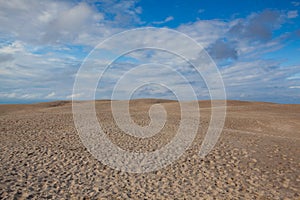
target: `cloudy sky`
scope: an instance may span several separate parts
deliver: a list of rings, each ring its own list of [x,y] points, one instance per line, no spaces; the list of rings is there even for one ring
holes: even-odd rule
[[[167,28],[181,32],[192,38],[202,46],[215,62],[223,79],[228,99],[267,101],[282,103],[300,103],[300,1],[274,0],[247,0],[243,1],[233,0],[167,0],[163,1],[143,0],[129,0],[125,1],[105,0],[95,1],[91,0],[77,1],[0,0],[0,103],[25,103],[63,99],[70,99],[76,95],[84,97],[84,93],[73,94],[73,86],[76,74],[85,58],[98,44],[115,34],[136,28],[148,27]],[[139,87],[132,93],[133,97],[175,98],[173,88],[185,90],[183,85],[174,78],[173,71],[182,73],[195,90],[198,99],[209,99],[209,94],[201,77],[196,76],[189,64],[171,53],[157,50],[141,49],[120,57],[111,66],[99,83],[96,93],[96,98],[111,98],[112,91],[118,80],[131,69],[132,73],[127,76],[119,90],[125,92],[127,88],[131,88],[130,84],[139,80],[149,80],[153,82],[164,80],[170,80],[167,87],[157,84],[150,84]],[[141,37],[124,38],[111,49],[107,48],[92,58],[94,62],[93,68],[97,67],[97,63],[105,63],[118,53],[113,51],[125,44],[151,40],[151,34],[146,34]],[[157,40],[173,45],[175,53],[180,48],[189,49],[171,36],[162,34]],[[120,92],[117,98],[124,98]],[[93,76],[93,72],[86,75]],[[135,67],[141,65],[140,69]],[[157,63],[152,65],[148,63]]]

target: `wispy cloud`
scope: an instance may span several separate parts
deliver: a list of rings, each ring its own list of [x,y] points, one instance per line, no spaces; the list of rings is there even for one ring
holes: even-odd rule
[[[53,92],[49,93],[45,98],[47,99],[56,97],[55,96],[55,92]]]
[[[291,1],[292,5],[296,6],[296,7],[300,5],[300,2],[296,1],[292,1],[292,3]]]
[[[157,21],[151,23],[153,24],[164,24],[173,20],[174,20],[174,17],[173,16],[169,16],[167,17],[163,20],[161,21]]]
[[[300,89],[300,86],[291,86],[288,88],[295,89]]]
[[[287,16],[289,19],[296,18],[298,17],[298,11],[296,10],[292,10],[294,11],[288,11]]]

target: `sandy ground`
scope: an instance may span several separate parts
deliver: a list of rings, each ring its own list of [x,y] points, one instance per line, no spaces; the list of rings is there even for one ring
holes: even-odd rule
[[[81,142],[74,125],[72,115],[72,106],[70,102],[57,102],[28,105],[0,105],[0,199],[300,199],[300,105],[281,105],[277,104],[229,101],[225,126],[221,136],[216,146],[205,158],[201,159],[198,155],[203,138],[210,120],[210,101],[200,101],[201,122],[196,138],[189,149],[174,163],[158,171],[140,174],[130,173],[114,170],[95,159],[86,149]],[[125,134],[116,127],[112,119],[110,108],[110,101],[97,101],[96,106],[100,123],[105,129],[109,138],[123,149],[134,151],[152,151],[163,146],[171,140],[175,133],[180,119],[179,107],[177,101],[151,100],[135,100],[130,105],[131,116],[137,124],[146,125],[150,122],[148,114],[148,109],[152,104],[159,103],[165,107],[168,113],[167,124],[162,133],[146,139],[135,138]]]

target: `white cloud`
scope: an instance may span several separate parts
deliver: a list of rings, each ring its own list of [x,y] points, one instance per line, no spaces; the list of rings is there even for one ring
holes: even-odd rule
[[[205,12],[205,10],[203,9],[199,9],[198,12],[199,14]]]
[[[135,11],[137,14],[141,14],[143,10],[142,7],[137,7],[136,6]]]
[[[300,2],[292,1],[292,3],[291,1],[292,5],[296,6],[296,7],[300,5]]]
[[[53,98],[54,97],[56,93],[54,92],[52,92],[48,94],[45,98]]]
[[[16,98],[17,96],[17,94],[15,93],[0,93],[0,97],[3,98]]]
[[[14,41],[13,43],[6,46],[1,47],[0,50],[0,54],[13,54],[18,52],[22,52],[26,49],[24,49],[24,44],[20,41]]]
[[[184,24],[178,27],[177,30],[186,34],[200,43],[203,47],[207,47],[221,37],[223,37],[228,30],[230,26],[230,24],[219,20],[199,20],[193,23],[185,24]]]
[[[71,94],[65,97],[68,99],[78,98],[83,97],[83,94],[81,93],[77,93],[75,94]]]
[[[172,16],[167,17],[164,21],[167,22],[174,20],[174,17]]]
[[[34,94],[30,93],[31,94],[24,94],[19,97],[22,99],[36,99],[39,95],[38,94]]]
[[[294,11],[288,11],[287,16],[289,19],[296,18],[298,17],[298,11],[296,10],[292,10]]]
[[[166,23],[174,20],[174,17],[173,16],[169,16],[164,19],[165,20],[153,22],[153,24],[165,24]]]
[[[0,25],[0,33],[11,36],[26,43],[37,44],[58,44],[73,43],[90,45],[94,45],[108,36],[121,30],[125,30],[125,25],[141,23],[137,15],[137,14],[142,12],[141,8],[135,8],[135,1],[123,1],[119,2],[113,1],[104,1],[102,2],[100,11],[93,6],[84,2],[80,3],[76,3],[72,1],[41,1],[29,0],[25,2],[21,0],[13,0],[11,1],[0,1]],[[113,15],[113,18],[106,17],[105,14]],[[22,26],[16,26],[16,24],[22,24]]]
[[[136,1],[101,1],[101,6],[97,10],[92,4],[84,3],[77,3],[73,1],[33,1],[12,0],[8,1],[0,1],[0,37],[6,40],[6,36],[11,42],[0,45],[0,89],[6,93],[0,93],[1,98],[47,99],[54,98],[83,98],[83,93],[72,94],[74,75],[78,69],[83,58],[79,57],[86,53],[84,44],[92,47],[113,34],[130,28],[139,26],[143,24],[138,15],[144,11],[141,7],[136,7]],[[225,64],[221,71],[231,98],[239,97],[245,98],[257,95],[275,95],[281,93],[287,96],[292,96],[292,92],[283,90],[289,88],[298,88],[299,79],[288,79],[294,74],[299,73],[299,67],[279,67],[282,63],[275,61],[263,60],[261,55],[283,48],[284,35],[277,37],[272,36],[273,31],[281,26],[282,13],[285,18],[294,18],[298,16],[298,12],[294,10],[287,13],[270,11],[259,13],[254,13],[245,18],[228,21],[222,20],[202,20],[180,25],[176,30],[184,33],[194,39],[207,49],[212,48],[217,41],[221,41],[225,44],[229,44],[235,56],[218,56],[218,58],[236,58],[234,62]],[[164,34],[156,35],[150,32],[139,36],[134,34],[105,47],[106,54],[96,64],[105,63],[126,46],[138,47],[139,44],[153,45],[166,44],[170,49],[192,55],[196,61],[199,52],[182,42],[174,39],[174,34]],[[172,55],[158,51],[150,54],[143,52],[133,52],[130,56],[134,59],[139,59],[141,63],[153,62],[166,64],[185,74],[192,83],[200,80],[195,74],[181,59],[177,59]],[[98,89],[106,94],[112,89],[112,85],[117,78],[133,66],[130,62],[119,62],[117,67],[111,71],[105,83],[105,88]],[[155,80],[172,79],[170,74],[157,70],[157,74],[152,71],[140,72],[148,74],[153,73]],[[162,24],[174,20],[174,16],[170,16],[161,21],[151,23]],[[230,31],[234,27],[238,32],[242,31],[244,35],[239,34],[235,35]],[[170,81],[173,85],[179,88],[183,86],[180,83]],[[148,94],[155,94],[152,88],[147,88]],[[89,73],[86,75],[93,79],[97,74]],[[158,88],[158,93],[166,92],[166,89]],[[199,87],[203,97],[208,94]],[[271,21],[275,23],[271,26],[264,27]],[[138,73],[131,79],[138,79]],[[227,48],[218,48],[222,51]],[[23,24],[17,27],[16,24]],[[76,49],[78,43],[80,47]]]
[[[95,27],[97,23],[101,22],[104,18],[103,14],[98,13],[85,3],[81,3],[77,5],[66,10],[62,11],[53,19],[49,21],[46,27],[46,33],[42,35],[42,39],[47,42],[52,41],[56,42],[71,39],[71,41],[77,39],[79,34],[82,34],[91,30]]]
[[[19,99],[41,99],[53,97],[53,93],[55,90],[55,94],[60,94],[59,96],[55,95],[58,98],[67,92],[70,92],[73,81],[73,75],[78,68],[74,68],[74,64],[79,62],[78,60],[71,58],[64,54],[59,53],[41,54],[35,54],[29,51],[33,49],[19,41],[16,41],[2,46],[0,49],[1,66],[0,64],[0,90],[5,92],[5,94],[0,95],[2,99],[8,99],[12,98]]]

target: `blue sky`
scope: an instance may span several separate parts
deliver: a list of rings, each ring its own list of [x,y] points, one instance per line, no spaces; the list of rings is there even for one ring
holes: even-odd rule
[[[133,0],[123,1],[107,0],[99,1],[88,0],[84,1],[59,1],[12,0],[8,1],[0,1],[0,103],[25,103],[66,99],[71,99],[75,94],[71,94],[76,74],[83,60],[96,45],[114,34],[135,28],[149,27],[168,28],[184,33],[202,45],[218,66],[224,82],[228,99],[259,101],[268,101],[282,103],[300,103],[300,1],[270,0],[263,1],[255,0],[238,1],[234,0],[172,0],[159,1],[147,0],[137,1]],[[156,62],[167,63],[175,69],[180,71],[187,77],[197,93],[199,99],[209,99],[202,77],[196,77],[190,70],[189,66],[173,56],[166,55],[162,52],[154,52],[146,50],[126,55],[116,61],[103,79],[96,92],[96,98],[110,98],[113,87],[120,76],[137,64]],[[173,98],[173,92],[155,84],[139,88],[133,96],[137,98],[147,97],[164,98]],[[100,62],[111,58],[115,53],[106,49],[98,58]],[[166,71],[158,71],[152,74],[158,80],[171,77]],[[144,78],[142,70],[140,74],[132,75],[132,81],[139,78]],[[180,87],[179,83],[173,82],[173,87]],[[142,39],[147,40],[147,35]],[[179,43],[175,40],[170,42]]]

